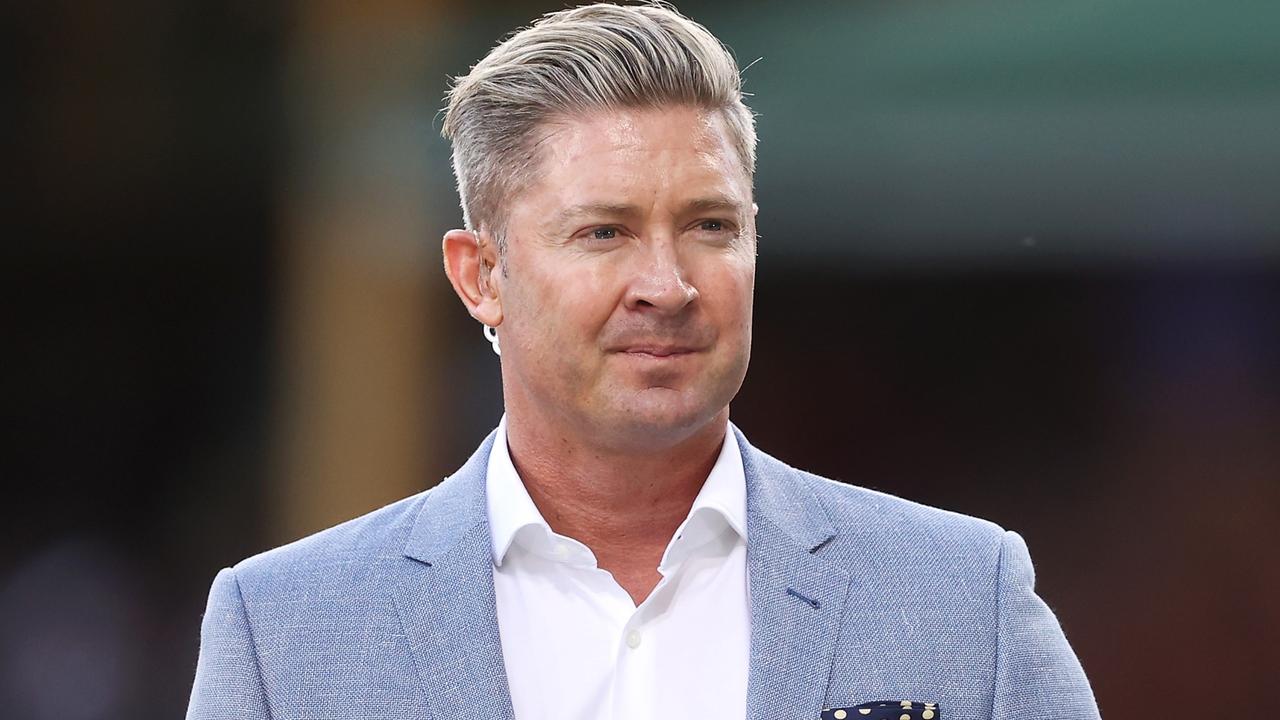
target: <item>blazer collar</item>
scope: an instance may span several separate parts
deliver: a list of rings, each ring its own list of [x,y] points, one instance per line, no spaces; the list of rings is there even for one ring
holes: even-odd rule
[[[749,720],[764,720],[807,713],[816,715],[826,699],[833,657],[850,588],[850,574],[821,555],[821,548],[835,536],[835,528],[811,486],[811,479],[751,446],[738,428],[730,426],[741,447],[747,495],[747,564],[751,625],[747,710]],[[493,594],[492,553],[485,493],[487,462],[495,436],[492,432],[458,471],[427,493],[403,553],[426,572],[401,572],[397,579],[397,601],[431,707],[438,709],[468,707],[494,719],[512,717]]]
[[[798,472],[754,447],[736,425],[730,423],[729,430],[736,436],[741,453],[746,484],[748,520],[750,526],[752,516],[770,523],[806,551],[819,547],[835,535],[834,526],[811,490],[796,482],[793,476]],[[497,434],[496,429],[490,433],[462,466],[428,493],[404,550],[406,556],[428,563],[444,555],[468,532],[480,525],[488,526],[485,486],[488,458]]]
[[[408,557],[430,564],[448,554],[463,537],[480,526],[484,527],[484,535],[488,536],[488,525],[485,486],[488,457],[496,436],[496,428],[484,440],[465,463],[454,473],[428,492],[405,547],[404,554]]]
[[[836,531],[827,514],[812,491],[795,480],[799,472],[752,446],[741,431],[731,423],[729,428],[737,437],[741,448],[746,481],[748,514],[771,523],[798,546],[810,551],[824,544],[834,536]]]

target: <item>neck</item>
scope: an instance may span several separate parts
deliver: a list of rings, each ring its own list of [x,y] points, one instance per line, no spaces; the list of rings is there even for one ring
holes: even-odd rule
[[[728,408],[680,442],[661,447],[620,449],[597,446],[571,433],[557,431],[553,425],[524,418],[507,410],[507,441],[511,458],[532,500],[553,531],[586,544],[596,556],[600,568],[610,571],[638,604],[661,578],[656,569],[671,537],[682,522],[715,463],[727,433]]]

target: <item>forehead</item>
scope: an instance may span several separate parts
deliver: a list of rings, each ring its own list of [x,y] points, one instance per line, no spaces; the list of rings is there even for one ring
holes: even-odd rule
[[[601,200],[657,203],[677,195],[713,193],[729,197],[746,206],[750,201],[750,180],[734,148],[729,130],[720,112],[691,107],[679,106],[650,109],[601,110],[580,116],[562,116],[547,125],[546,133],[539,145],[539,169],[525,198],[546,208],[547,203],[581,202],[585,197],[601,196]]]

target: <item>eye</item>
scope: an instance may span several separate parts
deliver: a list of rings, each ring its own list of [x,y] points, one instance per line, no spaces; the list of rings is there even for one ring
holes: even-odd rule
[[[600,228],[597,228],[591,231],[590,238],[596,240],[609,240],[616,239],[617,235],[617,229],[612,227],[604,227]]]
[[[694,228],[695,231],[706,236],[712,236],[719,241],[732,236],[738,232],[738,228],[733,222],[723,219],[707,219],[698,221]]]

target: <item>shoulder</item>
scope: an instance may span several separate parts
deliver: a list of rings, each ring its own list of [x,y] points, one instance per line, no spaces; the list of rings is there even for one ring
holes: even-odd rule
[[[429,490],[393,503],[361,516],[287,544],[250,557],[236,564],[232,569],[244,591],[259,596],[264,593],[276,596],[309,596],[344,595],[363,585],[377,583],[383,565],[402,560],[407,540],[424,502],[433,491]]]
[[[247,599],[252,596],[274,601],[348,599],[359,597],[381,597],[388,574],[423,560],[434,552],[443,551],[484,521],[484,489],[485,467],[495,434],[490,433],[461,468],[432,488],[346,522],[288,544],[248,558],[234,566],[229,574],[237,580]]]
[[[895,564],[925,568],[931,571],[991,573],[998,564],[1006,534],[1005,529],[987,520],[901,498],[884,492],[837,481],[793,467],[757,450],[759,467],[776,482],[790,484],[794,493],[805,498],[807,504],[817,507],[830,525],[832,537],[821,553],[836,561],[868,558],[887,568]]]

